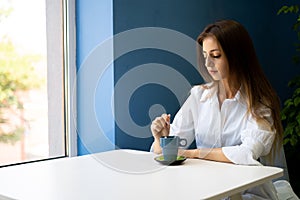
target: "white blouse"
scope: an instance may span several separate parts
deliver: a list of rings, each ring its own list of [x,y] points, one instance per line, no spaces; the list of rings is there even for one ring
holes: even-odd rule
[[[170,135],[177,135],[187,139],[189,145],[195,140],[198,148],[221,148],[226,157],[235,164],[252,165],[262,165],[256,160],[261,156],[269,154],[271,148],[275,137],[275,132],[270,131],[273,124],[271,116],[271,111],[263,105],[258,112],[269,122],[269,126],[263,126],[258,124],[253,117],[247,110],[247,106],[242,97],[239,91],[233,99],[225,99],[220,109],[217,93],[218,88],[216,84],[208,83],[205,88],[203,85],[195,86],[191,89],[191,94],[176,115],[170,127]],[[249,189],[241,194],[243,200],[250,199],[255,200],[269,199],[276,200],[278,199],[276,190],[272,182],[268,182],[260,186]]]
[[[247,106],[241,96],[240,92],[238,92],[233,99],[225,99],[220,109],[217,93],[218,87],[211,84],[205,85],[209,87],[203,87],[203,85],[195,86],[191,89],[191,94],[176,115],[170,127],[170,135],[177,135],[187,139],[189,144],[191,144],[195,138],[197,148],[218,148],[222,147],[223,152],[229,160],[236,164],[255,165],[259,164],[257,160],[260,156],[268,155],[275,137],[275,133],[270,131],[269,127],[264,128],[258,125],[254,118],[247,111]],[[262,106],[261,111],[265,118],[270,118],[270,110]]]

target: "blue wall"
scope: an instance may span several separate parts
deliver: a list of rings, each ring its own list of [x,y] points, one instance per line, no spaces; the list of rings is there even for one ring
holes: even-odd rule
[[[190,0],[186,1],[178,0],[114,0],[112,6],[112,0],[99,1],[93,0],[77,0],[77,65],[81,66],[85,58],[104,40],[114,35],[114,65],[107,68],[102,84],[98,84],[94,101],[96,118],[106,125],[105,136],[92,141],[90,145],[92,150],[101,151],[113,148],[128,148],[148,150],[152,142],[152,139],[149,126],[152,119],[163,112],[169,112],[173,117],[188,94],[191,85],[201,83],[202,80],[195,68],[195,48],[190,44],[185,46],[190,40],[194,40],[206,25],[218,19],[227,18],[238,20],[246,27],[253,39],[256,50],[264,70],[283,102],[291,93],[286,83],[296,74],[300,74],[300,70],[292,63],[291,58],[295,53],[293,44],[296,40],[296,35],[290,28],[293,22],[292,16],[288,15],[276,16],[277,11],[286,1],[262,0],[212,0],[208,1],[200,0]],[[87,135],[96,130],[89,128],[89,121],[85,115],[85,101],[83,97],[90,88],[79,81],[79,104],[78,122],[79,138],[94,138]],[[79,140],[78,146],[79,154],[87,153],[86,145]],[[113,95],[113,116],[112,116],[108,99]],[[101,85],[105,86],[105,92],[99,92]],[[146,27],[157,27],[152,29]],[[95,62],[98,62],[95,55]],[[82,131],[91,130],[87,132]]]
[[[76,34],[77,56],[76,61],[78,69],[77,70],[77,113],[78,155],[103,151],[110,150],[115,148],[115,143],[112,99],[113,83],[113,63],[111,63],[113,54],[112,45],[112,37],[113,33],[112,20],[112,0],[103,0],[99,1],[95,0],[76,0]]]
[[[178,31],[194,39],[195,40],[205,25],[219,19],[225,18],[230,19],[234,19],[242,23],[248,30],[253,40],[259,58],[266,74],[282,100],[286,99],[289,94],[287,84],[291,77],[300,72],[291,61],[291,57],[295,53],[293,44],[296,39],[296,35],[291,30],[291,17],[276,15],[277,11],[284,3],[284,1],[262,0],[249,0],[245,1],[235,0],[227,1],[213,0],[207,1],[191,0],[187,1],[177,0],[153,0],[149,1],[131,0],[114,0],[114,34],[121,33],[139,27],[162,27]],[[170,66],[186,76],[191,84],[195,84],[201,82],[188,63],[183,61],[178,55],[151,49],[145,49],[133,52],[115,61],[114,75],[115,83],[130,70],[145,63],[156,62]],[[179,106],[176,96],[172,95],[172,90],[159,85],[151,85],[147,84],[147,90],[142,87],[136,90],[128,106],[133,120],[138,124],[143,125],[149,124],[151,120],[148,115],[148,111],[149,105],[160,104],[170,113],[174,116]],[[119,148],[134,148],[147,150],[152,141],[152,137],[144,138],[141,135],[151,134],[149,129],[134,138],[116,124],[116,143]],[[114,47],[116,52],[124,44],[115,42]],[[122,114],[123,110],[116,108],[115,111],[116,115]],[[174,84],[181,85],[175,79]],[[122,98],[122,93],[116,98]],[[166,73],[166,78],[170,78]]]

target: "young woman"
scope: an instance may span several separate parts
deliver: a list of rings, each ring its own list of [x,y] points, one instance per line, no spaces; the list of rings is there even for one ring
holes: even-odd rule
[[[255,51],[251,38],[245,28],[238,22],[231,20],[221,20],[207,26],[199,36],[197,40],[199,44],[199,69],[202,76],[206,83],[202,85],[194,86],[191,90],[190,95],[176,115],[171,125],[169,114],[164,114],[154,120],[151,125],[151,129],[154,139],[151,151],[157,153],[161,153],[160,141],[159,140],[161,136],[172,135],[177,135],[186,139],[191,143],[195,138],[197,149],[185,150],[181,152],[184,156],[191,158],[198,158],[223,162],[247,165],[258,165],[261,157],[267,157],[271,161],[276,153],[277,147],[282,146],[282,135],[283,131],[280,119],[280,105],[279,98],[264,74],[257,57]],[[244,199],[277,199],[276,191],[272,183],[268,183],[259,187],[253,188],[241,194]]]

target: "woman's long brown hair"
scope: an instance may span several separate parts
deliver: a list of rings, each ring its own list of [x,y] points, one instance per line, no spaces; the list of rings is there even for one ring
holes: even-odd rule
[[[275,140],[269,157],[272,162],[276,153],[282,145],[282,138],[283,130],[280,117],[280,100],[264,73],[259,62],[250,36],[245,28],[238,22],[231,20],[221,20],[207,26],[199,36],[197,40],[200,46],[202,46],[203,40],[208,36],[214,36],[220,44],[228,60],[229,68],[229,83],[231,88],[237,85],[241,85],[241,92],[246,101],[248,106],[248,110],[254,117],[259,124],[271,123],[259,112],[262,105],[263,105],[270,109],[273,122],[270,128],[276,133]],[[209,75],[206,68],[200,58],[202,57],[201,48],[198,48],[199,63],[200,71],[205,81],[209,82],[213,80]]]

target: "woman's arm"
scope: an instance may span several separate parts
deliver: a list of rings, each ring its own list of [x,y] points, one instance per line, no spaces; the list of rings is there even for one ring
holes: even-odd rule
[[[222,148],[211,148],[213,149],[207,148],[202,148],[200,149],[185,150],[181,150],[180,149],[179,154],[189,158],[198,158],[208,160],[216,161],[221,162],[232,163],[225,155],[222,150]]]

